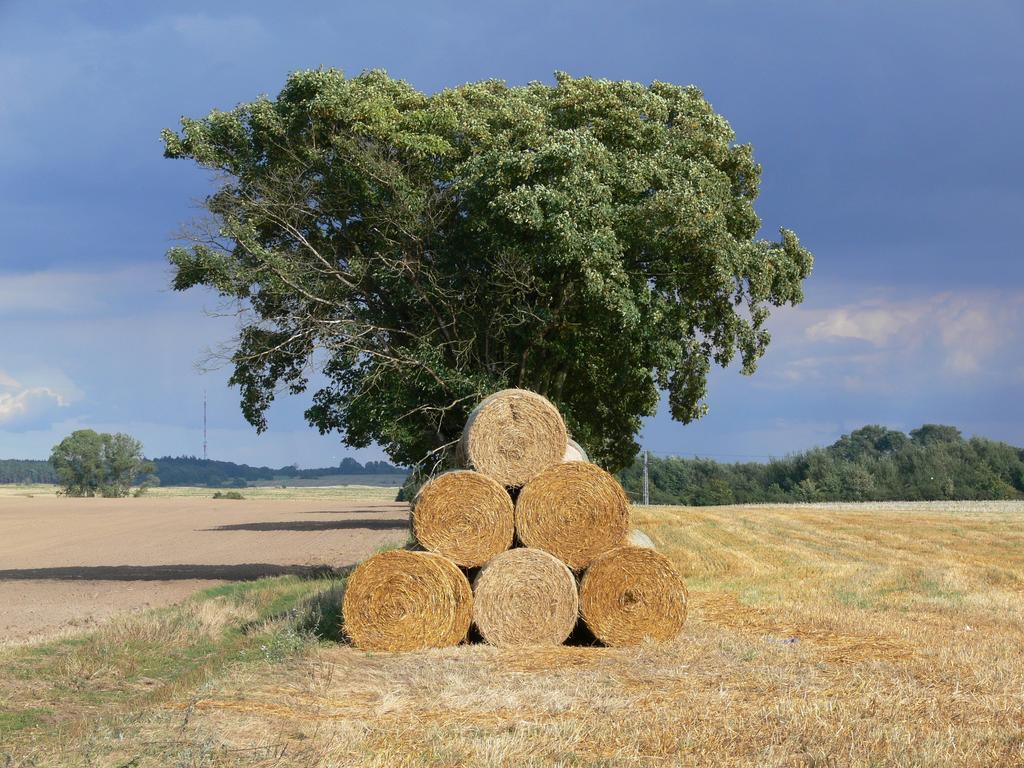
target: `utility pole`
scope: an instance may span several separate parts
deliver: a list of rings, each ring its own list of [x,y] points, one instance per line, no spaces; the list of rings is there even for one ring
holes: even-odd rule
[[[207,394],[204,388],[203,415],[203,461],[207,460]]]
[[[643,460],[643,482],[642,487],[643,503],[644,507],[649,505],[649,451],[645,449]]]

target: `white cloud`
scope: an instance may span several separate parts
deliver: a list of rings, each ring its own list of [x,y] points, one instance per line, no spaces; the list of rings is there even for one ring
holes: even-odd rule
[[[0,427],[19,431],[49,424],[62,417],[61,412],[82,395],[77,388],[61,371],[51,371],[43,373],[15,375],[0,369]]]
[[[66,407],[68,403],[59,392],[47,387],[33,387],[14,392],[0,392],[0,424],[7,425],[26,420],[54,407]]]
[[[846,341],[862,341],[885,353],[883,357],[891,363],[904,364],[912,357],[916,363],[934,371],[953,376],[971,376],[983,373],[1003,354],[1019,354],[1024,342],[1024,293],[991,292],[953,295],[949,293],[904,300],[872,300],[827,310],[810,310],[804,313],[807,322],[803,335],[806,341],[832,343]]]
[[[812,340],[825,340],[835,338],[864,340],[876,345],[884,345],[915,327],[926,313],[925,308],[920,306],[900,307],[879,307],[861,306],[836,309],[829,312],[821,320],[807,328],[806,337]]]

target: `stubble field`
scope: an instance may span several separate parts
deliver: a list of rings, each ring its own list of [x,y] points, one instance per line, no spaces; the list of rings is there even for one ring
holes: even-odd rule
[[[288,576],[213,590],[180,606],[112,621],[80,639],[9,649],[0,659],[0,728],[8,727],[1,753],[11,765],[354,766],[560,766],[715,765],[802,766],[941,765],[1014,766],[1024,764],[1024,503],[636,508],[635,521],[685,571],[690,589],[690,617],[678,642],[631,649],[580,647],[517,651],[474,645],[423,653],[366,654],[338,642],[336,610],[344,575],[312,580]]]

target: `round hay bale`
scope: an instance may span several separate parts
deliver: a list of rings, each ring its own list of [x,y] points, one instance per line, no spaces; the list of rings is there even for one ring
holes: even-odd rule
[[[627,543],[632,546],[654,549],[656,548],[652,539],[640,529],[635,528],[630,530],[627,539]]]
[[[594,557],[625,542],[629,527],[629,502],[621,486],[615,478],[594,464],[579,462],[567,462],[550,467],[524,486],[517,499],[515,509],[516,531],[521,542],[526,546],[545,550],[556,556],[574,570],[586,567]]]
[[[579,611],[578,592],[575,578],[566,565],[547,552],[529,548],[517,548],[499,554],[483,567],[474,580],[473,619],[482,636],[488,643],[499,646],[558,645],[566,640],[575,626]]]
[[[514,487],[521,486],[549,466],[562,461],[568,442],[566,428],[560,413],[546,398],[527,390],[507,389],[493,394],[482,401],[471,413],[464,428],[459,452],[466,462],[474,469],[493,478],[503,486]]]
[[[599,640],[609,646],[637,645],[646,639],[661,641],[676,638],[684,624],[687,612],[687,591],[683,579],[667,557],[651,549],[632,546],[623,546],[607,552],[594,560],[583,577],[580,589],[582,616],[588,627]]]
[[[466,638],[472,618],[472,591],[466,576],[451,560],[434,553],[403,550],[392,550],[375,555],[359,565],[349,577],[343,601],[344,632],[359,649],[381,651],[405,651],[456,645]]]
[[[584,450],[576,441],[569,439],[567,445],[562,461],[565,462],[575,461],[588,462],[589,458]]]
[[[414,499],[412,510],[412,527],[416,540],[426,549],[448,557],[460,566],[479,567],[512,545],[514,532],[513,502],[505,488],[495,480],[475,471],[457,470],[439,475],[425,484]]]

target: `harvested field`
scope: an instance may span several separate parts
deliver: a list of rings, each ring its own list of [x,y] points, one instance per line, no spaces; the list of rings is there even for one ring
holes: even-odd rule
[[[350,566],[385,544],[405,541],[408,534],[408,506],[379,499],[348,500],[326,495],[322,488],[293,491],[291,497],[268,496],[279,489],[263,489],[261,498],[212,500],[210,489],[184,489],[196,493],[181,497],[168,496],[121,499],[62,498],[49,495],[0,496],[0,642],[21,641],[94,625],[98,621],[122,611],[171,604],[201,589],[219,583]]]
[[[365,653],[340,644],[300,616],[290,626],[300,639],[285,651],[212,669],[207,676],[140,693],[153,672],[136,660],[80,658],[78,647],[7,651],[10,674],[0,679],[0,721],[23,723],[0,751],[13,765],[380,766],[736,766],[1020,766],[1024,759],[1024,503],[633,508],[634,521],[683,572],[689,589],[689,617],[679,640],[634,648],[558,647],[542,649],[504,649],[475,645],[406,654]],[[256,611],[271,598],[251,595],[239,603],[194,604],[184,625],[201,627],[207,655],[213,626]],[[117,643],[153,632],[148,614],[117,630]],[[82,704],[113,690],[120,698],[101,717]],[[261,590],[310,589],[287,579],[267,582]],[[84,647],[118,647],[104,630]],[[29,669],[46,670],[57,655],[53,681],[41,672],[26,682]],[[329,602],[339,591],[324,587]]]

